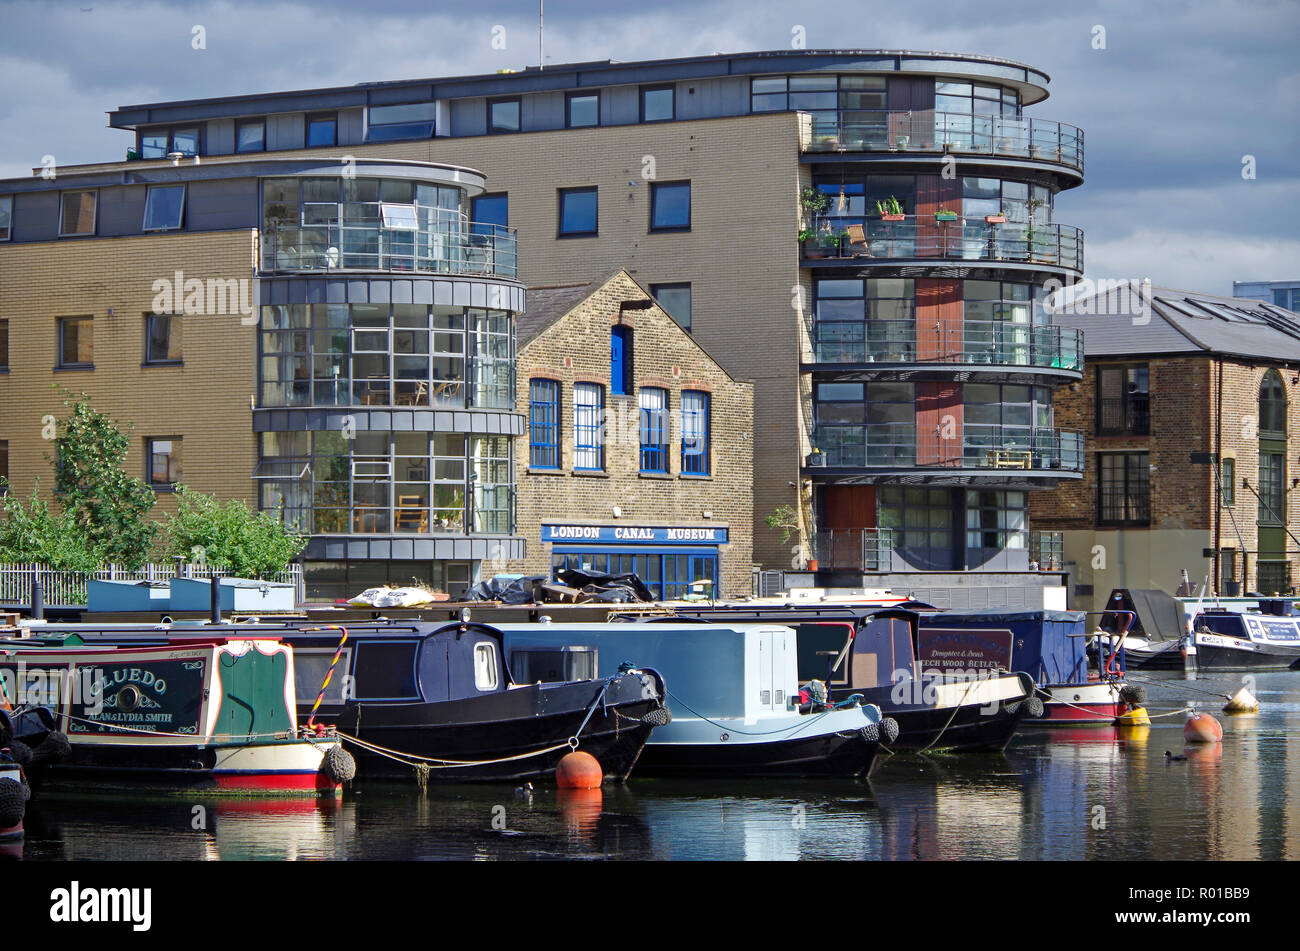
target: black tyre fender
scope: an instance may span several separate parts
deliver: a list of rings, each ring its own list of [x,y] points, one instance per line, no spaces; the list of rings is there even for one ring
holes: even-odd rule
[[[38,764],[48,762],[59,762],[67,757],[71,749],[69,738],[60,731],[50,731],[42,741],[32,751],[32,764]]]
[[[654,727],[666,726],[671,722],[672,718],[671,712],[665,705],[656,709],[650,711],[640,717],[641,722]]]
[[[322,762],[321,771],[331,782],[340,783],[348,782],[355,778],[357,771],[356,762],[353,756],[338,743],[327,751]]]
[[[22,822],[27,798],[21,783],[13,779],[3,778],[0,782],[0,827],[7,828],[18,825]]]
[[[1036,696],[1031,696],[1024,701],[1026,708],[1026,716],[1030,718],[1041,718],[1045,712],[1045,707],[1042,700]]]
[[[1146,705],[1147,696],[1145,688],[1139,685],[1130,684],[1126,684],[1119,689],[1118,695],[1119,700],[1131,708],[1142,707]]]
[[[881,739],[881,733],[879,727],[876,723],[868,723],[859,728],[859,732],[863,739],[870,743],[879,743]]]
[[[899,724],[893,717],[883,717],[878,726],[881,738],[881,742],[887,745],[891,745],[898,740],[900,732]]]

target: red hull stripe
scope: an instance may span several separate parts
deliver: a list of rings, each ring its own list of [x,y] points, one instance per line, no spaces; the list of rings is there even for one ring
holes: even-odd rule
[[[283,789],[300,790],[341,788],[341,784],[333,783],[320,772],[248,772],[226,771],[212,774],[217,785],[224,789]]]
[[[1123,703],[1089,704],[1076,704],[1072,706],[1048,701],[1044,705],[1046,709],[1046,720],[1058,722],[1114,722],[1122,712]]]

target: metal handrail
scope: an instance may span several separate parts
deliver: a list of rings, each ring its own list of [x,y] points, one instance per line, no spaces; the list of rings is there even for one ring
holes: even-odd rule
[[[812,441],[823,466],[849,468],[972,468],[1010,470],[1082,472],[1084,467],[1083,435],[1077,431],[1028,428],[967,423],[960,431],[948,434],[941,426],[937,432],[920,431],[911,423],[889,424],[823,424],[813,427]]]
[[[1034,326],[1006,321],[965,321],[935,328],[921,326],[914,320],[833,321],[816,319],[812,329],[813,362],[861,364],[872,363],[943,363],[985,365],[1030,366],[1079,371],[1083,364],[1082,330],[1052,326]]]

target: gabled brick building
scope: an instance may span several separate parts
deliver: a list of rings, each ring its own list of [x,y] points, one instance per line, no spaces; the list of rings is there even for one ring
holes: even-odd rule
[[[517,405],[528,417],[527,456],[520,452],[517,530],[527,541],[528,558],[511,563],[511,570],[550,574],[553,568],[571,566],[618,573],[633,571],[657,594],[670,599],[687,593],[691,582],[710,581],[727,597],[749,593],[753,543],[753,385],[735,380],[623,269],[595,282],[529,288],[526,311],[518,318]]]
[[[1054,314],[1054,323],[1083,330],[1087,370],[1081,382],[1057,393],[1057,419],[1086,433],[1084,479],[1033,499],[1032,518],[1039,529],[1060,531],[1076,607],[1098,609],[1114,587],[1176,589],[1184,569],[1197,586],[1208,576],[1212,590],[1228,595],[1240,590],[1269,594],[1294,590],[1300,531],[1300,506],[1291,501],[1300,482],[1300,405],[1292,397],[1300,387],[1300,317],[1272,304],[1162,288],[1123,287],[1077,299]]]

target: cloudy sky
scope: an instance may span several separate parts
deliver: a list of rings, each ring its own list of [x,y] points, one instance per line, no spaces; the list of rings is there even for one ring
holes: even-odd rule
[[[795,3],[772,0],[546,0],[545,49],[548,64],[599,59],[630,60],[790,47],[793,28],[803,26],[808,47],[934,50],[987,54],[1029,63],[1052,76],[1051,98],[1028,112],[1085,129],[1087,183],[1059,200],[1056,220],[1084,228],[1090,278],[1150,278],[1157,284],[1230,295],[1232,280],[1300,279],[1300,2],[1290,0],[1075,0],[1069,3],[1018,0]],[[164,100],[482,72],[537,63],[536,0],[357,2],[109,2],[33,3],[0,1],[0,177],[25,175],[48,154],[64,165],[121,158],[131,134],[107,129],[105,112],[118,106]],[[206,50],[192,48],[194,26],[204,27]],[[495,26],[505,27],[506,49],[491,46]],[[1255,178],[1243,178],[1243,157],[1254,156]]]

